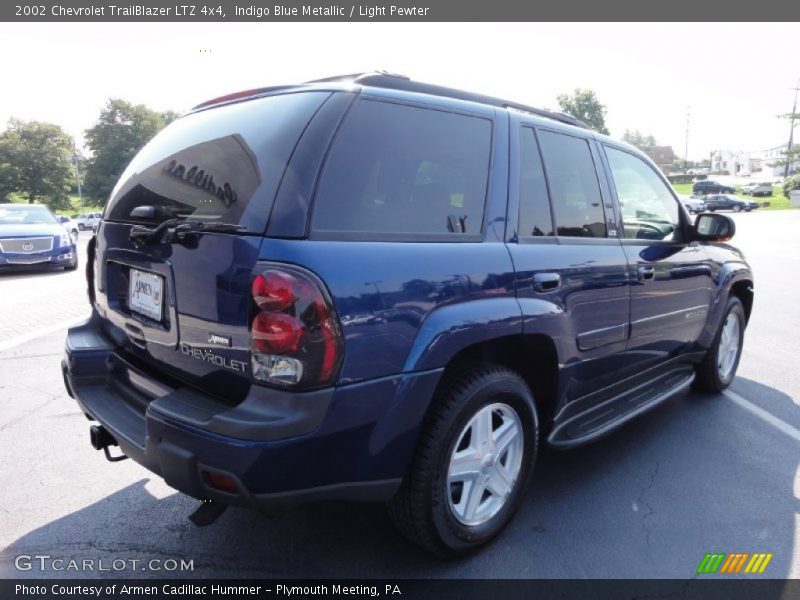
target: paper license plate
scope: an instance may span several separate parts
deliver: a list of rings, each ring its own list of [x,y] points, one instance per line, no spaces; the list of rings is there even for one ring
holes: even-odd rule
[[[129,309],[157,321],[162,320],[163,294],[163,278],[155,274],[134,269],[130,269]]]

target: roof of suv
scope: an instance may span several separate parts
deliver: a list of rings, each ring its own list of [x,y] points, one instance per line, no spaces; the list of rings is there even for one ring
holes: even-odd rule
[[[202,103],[192,108],[193,111],[279,92],[300,89],[306,87],[317,87],[322,84],[338,84],[355,85],[390,90],[410,92],[476,103],[494,107],[520,111],[560,122],[572,126],[589,129],[586,123],[568,114],[550,111],[495,97],[437,85],[413,81],[409,77],[383,72],[371,72],[337,76],[309,81],[300,85],[286,85],[251,89],[219,97]]]

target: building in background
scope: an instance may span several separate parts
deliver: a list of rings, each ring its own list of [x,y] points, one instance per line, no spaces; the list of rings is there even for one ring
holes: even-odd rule
[[[783,177],[785,170],[785,165],[776,166],[775,163],[784,159],[788,145],[784,145],[778,146],[754,153],[752,158],[758,162],[760,167],[760,175],[769,177]],[[800,173],[800,159],[789,165],[789,175]]]
[[[749,153],[741,151],[723,150],[716,150],[712,153],[711,162],[711,172],[725,172],[730,175],[749,175],[752,171],[752,165]]]
[[[785,166],[775,166],[777,162],[784,158],[787,145],[785,144],[764,150],[751,152],[724,150],[717,150],[713,152],[711,157],[712,163],[711,168],[712,172],[726,172],[731,175],[758,177],[771,179],[784,177]],[[789,173],[800,173],[800,159],[790,166]]]
[[[668,175],[672,169],[675,158],[675,154],[671,146],[648,146],[640,148],[661,170],[666,175]]]

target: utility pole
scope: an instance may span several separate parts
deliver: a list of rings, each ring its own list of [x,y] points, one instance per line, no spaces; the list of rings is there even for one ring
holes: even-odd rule
[[[82,211],[82,198],[81,179],[79,162],[80,160],[80,155],[76,150],[73,156],[73,161],[75,168],[76,179],[79,197],[79,210]]]
[[[687,106],[686,119],[686,130],[685,141],[684,164],[684,175],[688,174],[687,173],[688,149],[689,134],[690,120],[690,106]]]
[[[787,149],[787,155],[785,169],[784,178],[788,178],[791,162],[791,153],[793,145],[793,137],[795,117],[797,110],[798,91],[800,91],[800,80],[798,80],[798,87],[792,88],[795,92],[794,102],[792,112],[790,118],[790,134]]]

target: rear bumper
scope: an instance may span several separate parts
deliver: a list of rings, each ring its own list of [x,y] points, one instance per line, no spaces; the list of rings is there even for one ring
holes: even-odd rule
[[[192,388],[167,385],[157,372],[140,368],[127,361],[102,334],[97,314],[86,323],[69,330],[62,367],[66,388],[90,419],[98,421],[115,437],[123,453],[165,479],[168,484],[190,496],[263,509],[274,513],[311,501],[334,499],[381,501],[389,499],[395,492],[412,457],[422,420],[440,375],[440,370],[402,375],[304,393],[283,392],[254,385],[246,399],[234,408]],[[209,475],[226,475],[236,483],[237,493],[230,493],[210,486]]]

